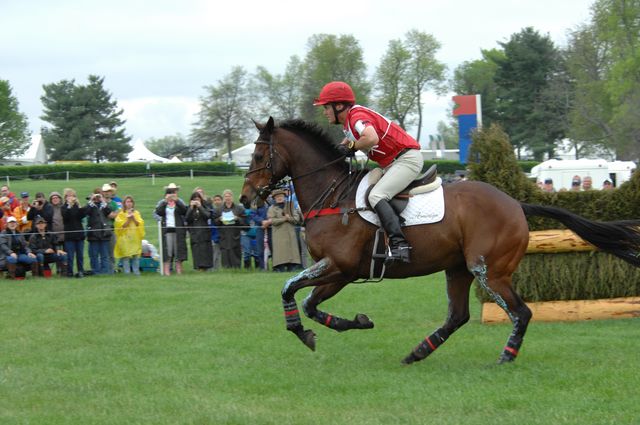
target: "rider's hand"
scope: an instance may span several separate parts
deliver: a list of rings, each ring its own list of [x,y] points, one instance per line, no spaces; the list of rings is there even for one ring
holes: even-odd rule
[[[355,151],[351,149],[348,146],[341,144],[336,147],[336,148],[338,152],[342,155],[347,157],[351,157],[355,156]]]

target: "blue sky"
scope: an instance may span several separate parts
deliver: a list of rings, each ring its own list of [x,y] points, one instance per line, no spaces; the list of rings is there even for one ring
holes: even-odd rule
[[[274,74],[282,73],[291,55],[305,56],[308,37],[318,33],[351,34],[361,42],[370,75],[374,71],[390,40],[403,38],[407,31],[414,28],[431,34],[443,44],[436,58],[448,66],[450,72],[463,62],[480,58],[480,49],[490,49],[524,27],[531,26],[560,45],[565,45],[567,31],[589,20],[591,0],[529,0],[441,1],[425,0],[367,1],[363,0],[302,2],[289,0],[267,2],[254,0],[212,1],[141,1],[137,0],[81,1],[0,0],[0,78],[9,81],[33,132],[37,133],[44,123],[40,121],[42,85],[70,78],[84,84],[89,73],[104,76],[106,87],[124,110],[128,134],[135,139],[189,133],[206,85],[214,85],[235,66],[242,66],[252,73],[257,66],[264,66]],[[426,118],[423,133],[434,133],[438,121],[446,120],[451,95],[439,97],[427,92],[424,113]]]

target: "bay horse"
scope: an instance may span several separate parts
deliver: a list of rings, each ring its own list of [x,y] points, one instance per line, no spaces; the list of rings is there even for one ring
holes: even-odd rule
[[[406,237],[412,247],[410,264],[393,264],[387,267],[385,278],[403,278],[426,275],[444,270],[449,303],[447,316],[443,325],[419,343],[402,361],[407,364],[424,359],[440,346],[459,328],[469,320],[469,301],[470,287],[474,278],[507,313],[513,324],[512,332],[498,359],[499,363],[514,361],[521,347],[532,313],[512,287],[512,276],[526,251],[530,230],[525,216],[541,216],[556,219],[598,248],[639,266],[640,235],[636,229],[638,222],[596,222],[585,219],[562,209],[521,203],[491,185],[477,181],[462,181],[443,186],[445,213],[440,223],[404,227]],[[308,250],[316,263],[286,281],[281,293],[287,330],[291,331],[310,349],[315,350],[315,333],[303,326],[295,298],[296,292],[305,287],[314,287],[303,302],[303,312],[308,318],[337,331],[373,328],[373,323],[365,314],[356,314],[353,320],[338,317],[320,310],[319,304],[334,296],[349,283],[368,277],[376,227],[355,214],[353,174],[349,165],[335,148],[335,144],[318,126],[299,120],[289,120],[276,125],[272,117],[266,124],[255,123],[259,133],[249,169],[245,176],[240,201],[245,204],[259,196],[265,198],[287,175],[291,180],[305,220]]]

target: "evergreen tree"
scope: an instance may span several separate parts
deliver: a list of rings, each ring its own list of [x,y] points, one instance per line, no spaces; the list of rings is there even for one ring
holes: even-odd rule
[[[121,119],[122,109],[118,110],[116,101],[111,99],[111,95],[103,86],[104,79],[90,74],[88,85],[76,85],[74,80],[66,80],[43,86],[45,94],[41,98],[44,108],[43,120],[51,124],[50,128],[42,127],[42,135],[51,160],[92,160],[98,162],[107,160],[115,162],[124,161],[132,148],[129,144],[131,138],[126,135],[123,126],[125,121]]]
[[[17,99],[13,96],[11,87],[8,81],[0,80],[0,158],[6,158],[23,153],[28,148],[30,143],[27,119],[25,115],[19,112]]]

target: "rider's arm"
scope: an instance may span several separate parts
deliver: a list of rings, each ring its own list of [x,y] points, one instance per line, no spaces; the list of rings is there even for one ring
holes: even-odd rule
[[[368,150],[375,146],[379,143],[379,138],[376,131],[374,127],[369,125],[364,128],[360,134],[360,138],[354,142],[353,146],[348,146],[354,150]]]

